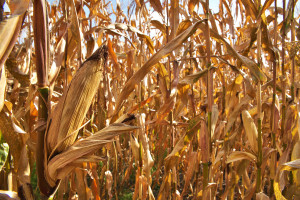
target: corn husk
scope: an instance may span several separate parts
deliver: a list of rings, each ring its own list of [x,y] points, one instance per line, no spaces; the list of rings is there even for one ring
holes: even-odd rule
[[[56,183],[56,181],[63,178],[77,166],[78,166],[78,162],[84,158],[85,160],[90,162],[94,161],[94,157],[90,155],[107,143],[111,142],[114,137],[120,134],[134,130],[139,128],[135,126],[131,126],[120,123],[116,124],[112,124],[105,128],[86,138],[77,141],[71,146],[64,151],[52,158],[48,163],[46,169],[46,177],[49,184],[54,187]]]
[[[100,81],[102,80],[103,70],[107,57],[107,45],[102,45],[94,54],[85,61],[76,73],[65,93],[64,93],[56,107],[49,117],[47,125],[47,130],[45,139],[47,158],[63,151],[73,144],[88,110],[97,91]]]

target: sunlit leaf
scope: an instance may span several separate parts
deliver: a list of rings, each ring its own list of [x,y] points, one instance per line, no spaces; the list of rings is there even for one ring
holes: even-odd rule
[[[167,44],[156,53],[138,70],[130,79],[123,88],[121,93],[118,98],[116,104],[116,108],[114,114],[116,114],[121,108],[121,107],[126,99],[133,90],[136,84],[140,82],[145,76],[159,60],[168,54],[175,49],[182,45],[183,42],[188,38],[196,31],[198,27],[203,21],[204,20],[196,22],[196,23],[181,34],[179,35]]]

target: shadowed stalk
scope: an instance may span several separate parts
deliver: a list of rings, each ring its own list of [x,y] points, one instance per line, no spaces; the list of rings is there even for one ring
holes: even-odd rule
[[[256,187],[256,193],[260,192],[261,191],[262,173],[261,169],[262,161],[262,142],[261,117],[261,83],[262,82],[258,81],[257,96],[257,112],[258,120],[257,118],[258,127],[257,125],[258,139],[258,147],[257,164],[257,168]],[[257,58],[260,68],[262,68],[261,51],[261,32],[262,34],[261,27],[261,18],[259,15],[259,21],[257,22],[258,26],[257,39]],[[259,0],[259,7],[261,10],[261,3]]]
[[[273,57],[273,63],[272,61],[273,69],[273,96],[272,103],[271,118],[270,123],[271,121],[271,128],[272,134],[271,132],[272,142],[272,148],[276,149],[276,143],[275,139],[276,135],[275,124],[275,114],[276,90],[276,84],[277,68],[278,62],[277,57],[274,52]],[[272,154],[271,156],[270,171],[271,179],[270,196],[271,198],[274,194],[273,186],[276,170],[276,154]],[[277,0],[275,0],[275,9],[274,32],[274,47],[277,48],[277,18],[278,14],[277,7]]]
[[[292,100],[294,100],[295,96],[295,55],[292,55],[292,70],[291,77],[292,75],[291,80],[291,92]],[[292,13],[291,31],[291,38],[292,46],[296,45],[295,44],[295,24],[294,13],[295,1],[293,0]],[[292,54],[294,54],[293,52]]]
[[[46,17],[46,5],[44,0],[35,0],[33,4],[33,11],[34,41],[36,57],[36,65],[38,85],[39,95],[38,115],[38,119],[46,123],[48,116],[48,106],[47,108],[49,90],[48,86],[47,63],[47,40]],[[39,188],[42,193],[47,196],[53,192],[53,188],[50,187],[45,178],[44,173],[44,143],[45,129],[38,131],[38,140],[36,152],[36,162]]]
[[[283,28],[282,45],[282,49],[281,53],[282,61],[281,65],[282,69],[281,68],[282,73],[282,77],[281,81],[282,87],[282,108],[281,129],[281,135],[284,135],[285,133],[285,129],[286,107],[286,96],[285,79],[285,71],[284,67],[285,63],[285,39],[286,33],[285,29],[286,25],[285,17],[286,5],[285,7],[286,2],[287,1],[283,0]]]
[[[207,77],[207,85],[208,105],[208,130],[207,132],[208,136],[204,137],[207,139],[206,144],[208,155],[202,155],[207,158],[205,159],[204,157],[203,162],[203,179],[204,177],[203,184],[203,189],[204,191],[209,182],[209,171],[210,171],[209,167],[211,148],[211,118],[212,114],[213,94],[213,71],[209,69]],[[210,34],[210,30],[208,20],[205,23],[207,32],[205,33],[206,41],[207,59],[206,64],[207,68],[210,68],[211,64],[211,54],[210,47],[211,49]],[[205,10],[206,18],[209,19],[209,0],[206,0],[206,8]]]

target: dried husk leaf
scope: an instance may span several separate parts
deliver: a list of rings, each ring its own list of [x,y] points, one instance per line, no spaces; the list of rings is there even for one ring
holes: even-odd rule
[[[78,129],[81,125],[87,112],[98,89],[99,84],[102,79],[103,69],[106,62],[107,56],[107,45],[102,45],[92,56],[85,61],[75,75],[66,91],[59,101],[55,109],[51,114],[48,120],[45,142],[47,150],[48,156],[64,151],[68,147],[72,145],[77,137]]]
[[[137,162],[139,159],[139,150],[140,146],[138,142],[136,137],[132,135],[131,134],[130,141],[130,145],[133,155],[133,156],[136,160]]]
[[[211,138],[214,138],[215,129],[218,119],[219,113],[218,106],[217,104],[213,104],[212,107],[211,123]]]
[[[135,126],[131,126],[123,124],[111,124],[110,126],[105,128],[86,138],[77,141],[71,146],[59,154],[50,159],[47,165],[46,172],[46,176],[47,180],[51,186],[55,186],[56,181],[64,177],[77,166],[73,164],[79,159],[93,153],[100,148],[105,144],[111,142],[114,137],[122,133],[128,132],[139,128]]]
[[[245,110],[242,112],[242,116],[244,128],[250,145],[256,154],[258,152],[258,148],[257,139],[258,135],[256,126],[249,112]]]

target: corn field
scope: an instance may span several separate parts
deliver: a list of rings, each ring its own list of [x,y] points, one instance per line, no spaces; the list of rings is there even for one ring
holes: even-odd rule
[[[147,0],[116,1],[100,0],[32,0],[1,0],[0,21],[0,199],[64,199],[165,200],[194,200],[244,199],[269,200],[300,199],[300,42],[300,26],[297,0]]]

